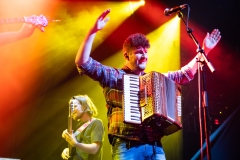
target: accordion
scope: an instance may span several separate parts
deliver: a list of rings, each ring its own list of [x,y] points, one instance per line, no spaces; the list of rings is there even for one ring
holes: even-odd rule
[[[178,86],[175,82],[169,79],[161,73],[155,72],[151,72],[142,76],[127,74],[123,75],[123,110],[124,122],[127,123],[143,125],[151,125],[154,127],[159,127],[164,135],[169,135],[181,129],[182,128],[181,119],[181,98]]]

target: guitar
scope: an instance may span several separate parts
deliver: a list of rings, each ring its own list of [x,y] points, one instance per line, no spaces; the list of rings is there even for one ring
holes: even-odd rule
[[[72,133],[73,132],[72,129],[72,113],[74,110],[74,106],[72,100],[70,100],[69,103],[69,108],[68,123],[68,133]],[[69,156],[68,160],[72,160],[75,154],[76,150],[76,148],[71,146],[71,144],[68,144],[69,152]]]
[[[0,24],[6,24],[21,23],[27,23],[35,25],[43,32],[44,32],[44,26],[45,28],[48,24],[48,19],[43,15],[38,16],[34,15],[27,17],[23,16],[25,17],[13,18],[0,18]]]

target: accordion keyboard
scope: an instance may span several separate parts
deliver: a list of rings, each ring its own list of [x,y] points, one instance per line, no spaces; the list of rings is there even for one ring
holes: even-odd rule
[[[123,93],[125,96],[123,98],[123,107],[124,113],[123,111],[124,117],[124,121],[129,123],[140,124],[141,124],[141,116],[140,105],[140,101],[139,90],[140,92],[139,85],[139,76],[135,75],[130,75],[132,76],[124,76],[123,92]]]

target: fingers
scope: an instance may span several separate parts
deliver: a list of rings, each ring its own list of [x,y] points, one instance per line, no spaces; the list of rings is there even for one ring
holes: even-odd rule
[[[203,47],[206,54],[207,54],[217,45],[221,38],[220,31],[218,29],[214,29],[211,33],[210,35],[208,32],[203,42]]]
[[[106,24],[108,22],[110,18],[108,16],[104,21]]]
[[[208,31],[204,39],[209,38],[209,33]]]
[[[70,135],[67,129],[63,131],[62,136],[67,142],[73,145],[75,142],[76,144],[76,140],[75,138],[71,133]]]
[[[62,158],[67,160],[69,157],[69,148],[65,148],[62,153],[61,156]]]
[[[64,130],[62,134],[62,136],[65,140],[66,139],[68,131],[67,133],[67,130]]]
[[[110,9],[105,10],[101,15],[100,14],[99,20],[103,20],[106,16],[109,12],[110,14]],[[108,20],[107,19],[107,21],[108,21]]]
[[[210,39],[211,38],[216,41],[218,42],[221,38],[220,31],[218,29],[214,29],[210,35]]]
[[[209,46],[211,48],[212,48],[219,42],[221,38],[220,31],[218,29],[214,29],[211,33],[210,35],[208,32],[205,38],[206,44],[208,40],[211,42],[211,47]]]

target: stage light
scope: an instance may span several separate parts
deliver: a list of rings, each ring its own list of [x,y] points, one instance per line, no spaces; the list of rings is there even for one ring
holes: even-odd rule
[[[144,6],[145,2],[144,0],[140,0],[139,2],[137,1],[129,1],[129,5],[132,13],[133,14],[135,10],[137,10],[140,6]]]
[[[145,1],[144,0],[140,0],[140,5],[143,6],[145,5]]]

